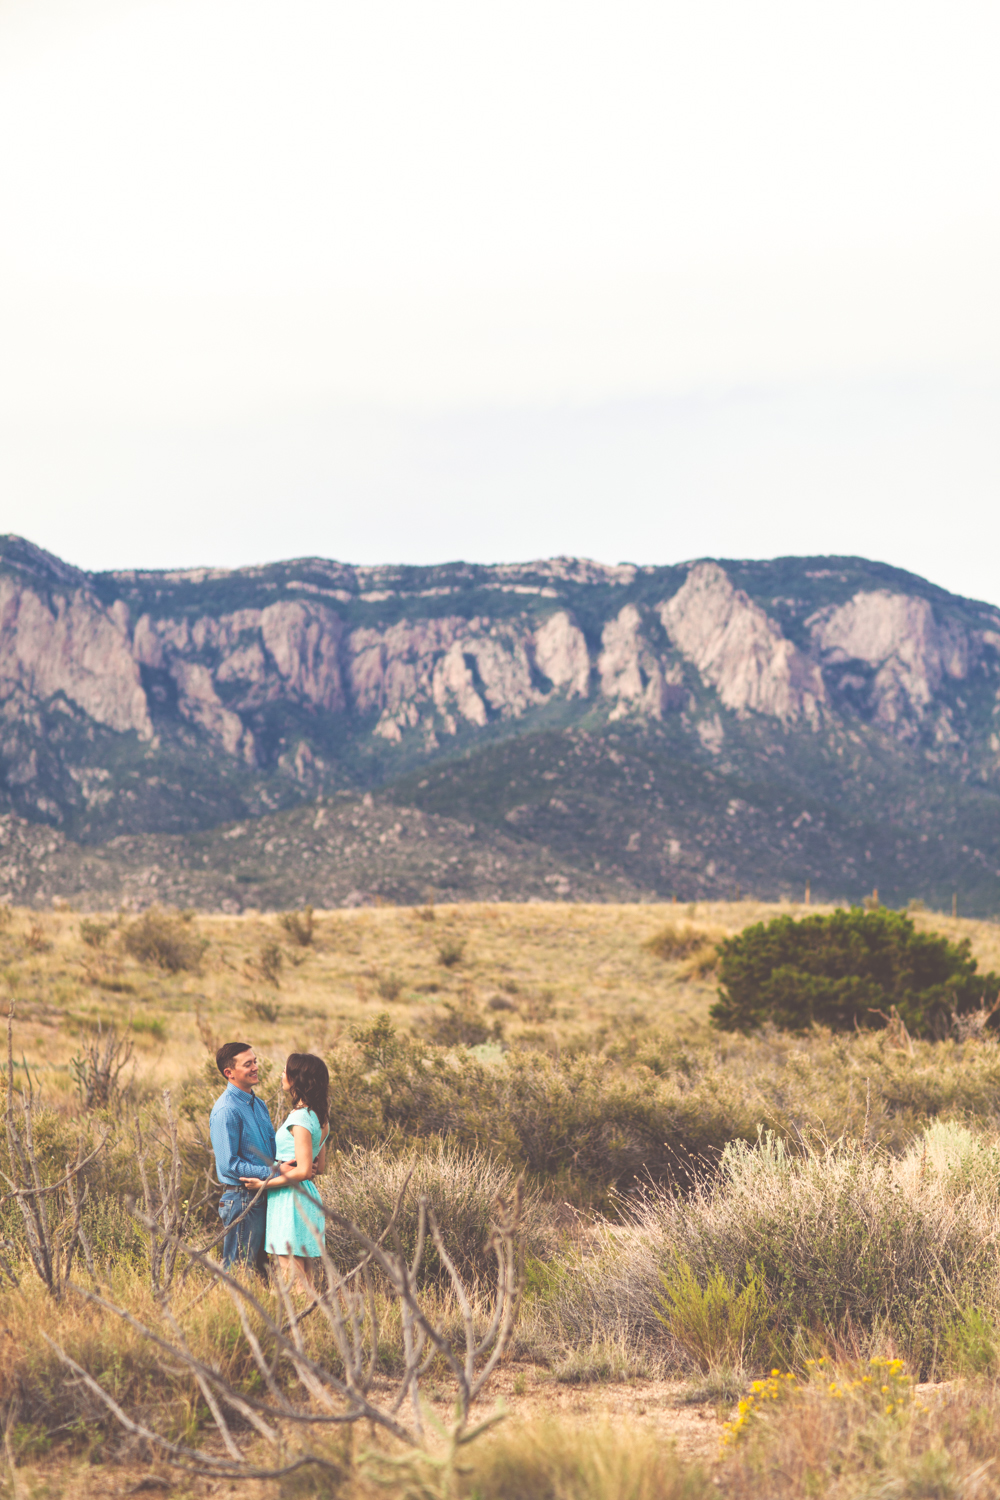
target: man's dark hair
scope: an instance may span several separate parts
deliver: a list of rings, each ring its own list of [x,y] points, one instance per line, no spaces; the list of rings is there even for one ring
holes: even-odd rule
[[[216,1052],[216,1064],[224,1078],[226,1068],[232,1066],[236,1057],[245,1052],[252,1050],[250,1043],[239,1041],[224,1043]]]
[[[326,1064],[316,1055],[292,1053],[286,1060],[285,1070],[294,1101],[315,1113],[321,1125],[327,1125],[329,1114],[329,1074]]]

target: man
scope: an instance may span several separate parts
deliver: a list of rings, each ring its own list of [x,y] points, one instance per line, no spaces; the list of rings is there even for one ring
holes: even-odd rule
[[[245,1042],[228,1042],[218,1049],[215,1060],[228,1085],[213,1107],[210,1118],[210,1133],[219,1180],[224,1188],[218,1212],[228,1231],[223,1242],[223,1265],[227,1270],[235,1264],[251,1265],[266,1275],[265,1231],[266,1227],[266,1199],[264,1195],[242,1219],[255,1194],[241,1185],[240,1177],[269,1177],[275,1157],[275,1132],[265,1103],[252,1091],[259,1078],[258,1062],[253,1048]]]

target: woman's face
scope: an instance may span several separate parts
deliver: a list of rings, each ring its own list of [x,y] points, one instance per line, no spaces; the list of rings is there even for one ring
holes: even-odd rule
[[[281,1080],[281,1086],[284,1092],[291,1092],[291,1085],[288,1079],[287,1070],[283,1069]]]

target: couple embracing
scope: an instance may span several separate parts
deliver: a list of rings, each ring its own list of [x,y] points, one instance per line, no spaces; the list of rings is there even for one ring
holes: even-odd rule
[[[319,1244],[325,1237],[325,1220],[314,1176],[324,1171],[329,1120],[329,1072],[323,1060],[311,1054],[292,1053],[287,1059],[281,1082],[292,1109],[276,1133],[266,1104],[253,1090],[259,1079],[259,1065],[254,1049],[246,1042],[230,1042],[217,1049],[216,1064],[228,1085],[211,1110],[210,1135],[223,1192],[219,1212],[227,1231],[223,1244],[223,1264],[226,1269],[243,1263],[266,1273],[266,1254],[276,1255],[286,1282],[294,1275],[311,1291],[311,1267],[320,1254]],[[253,1201],[261,1186],[267,1190],[257,1204]]]

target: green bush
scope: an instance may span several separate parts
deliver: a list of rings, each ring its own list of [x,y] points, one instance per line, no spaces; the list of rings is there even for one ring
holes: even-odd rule
[[[110,928],[109,924],[94,920],[83,919],[78,927],[81,939],[86,945],[95,948],[102,947],[109,934]]]
[[[662,1293],[656,1297],[658,1316],[683,1350],[694,1359],[704,1374],[717,1367],[738,1368],[756,1366],[768,1353],[770,1304],[762,1273],[747,1263],[743,1287],[728,1279],[717,1266],[710,1272],[703,1288],[687,1260],[678,1257],[670,1271],[662,1274]]]
[[[377,975],[376,988],[379,994],[380,998],[391,1003],[398,1000],[403,988],[402,981],[395,973]]]
[[[474,1047],[490,1041],[500,1041],[503,1035],[503,1023],[497,1018],[490,1021],[469,998],[464,997],[459,1002],[445,1000],[439,1010],[426,1023],[426,1035],[435,1044],[446,1047],[461,1046]]]
[[[250,997],[244,1002],[243,1013],[249,1020],[274,1025],[278,1020],[281,1013],[281,1006],[277,1001],[254,997]]]
[[[438,960],[443,966],[450,968],[460,963],[463,957],[466,946],[464,940],[448,936],[438,947]]]
[[[257,969],[265,981],[277,987],[280,985],[280,979],[283,962],[282,950],[276,941],[267,941],[262,944],[259,950],[257,962]]]
[[[917,932],[910,917],[883,909],[866,912],[856,908],[796,921],[787,915],[752,927],[718,945],[721,962],[719,999],[709,1014],[721,1029],[747,1032],[769,1022],[782,1029],[801,1032],[818,1023],[836,1031],[884,1027],[897,1015],[913,1037],[945,1036],[953,1013],[962,1014],[995,1001],[1000,990],[1000,977],[994,974],[979,975],[967,941],[957,944],[932,933]]]

